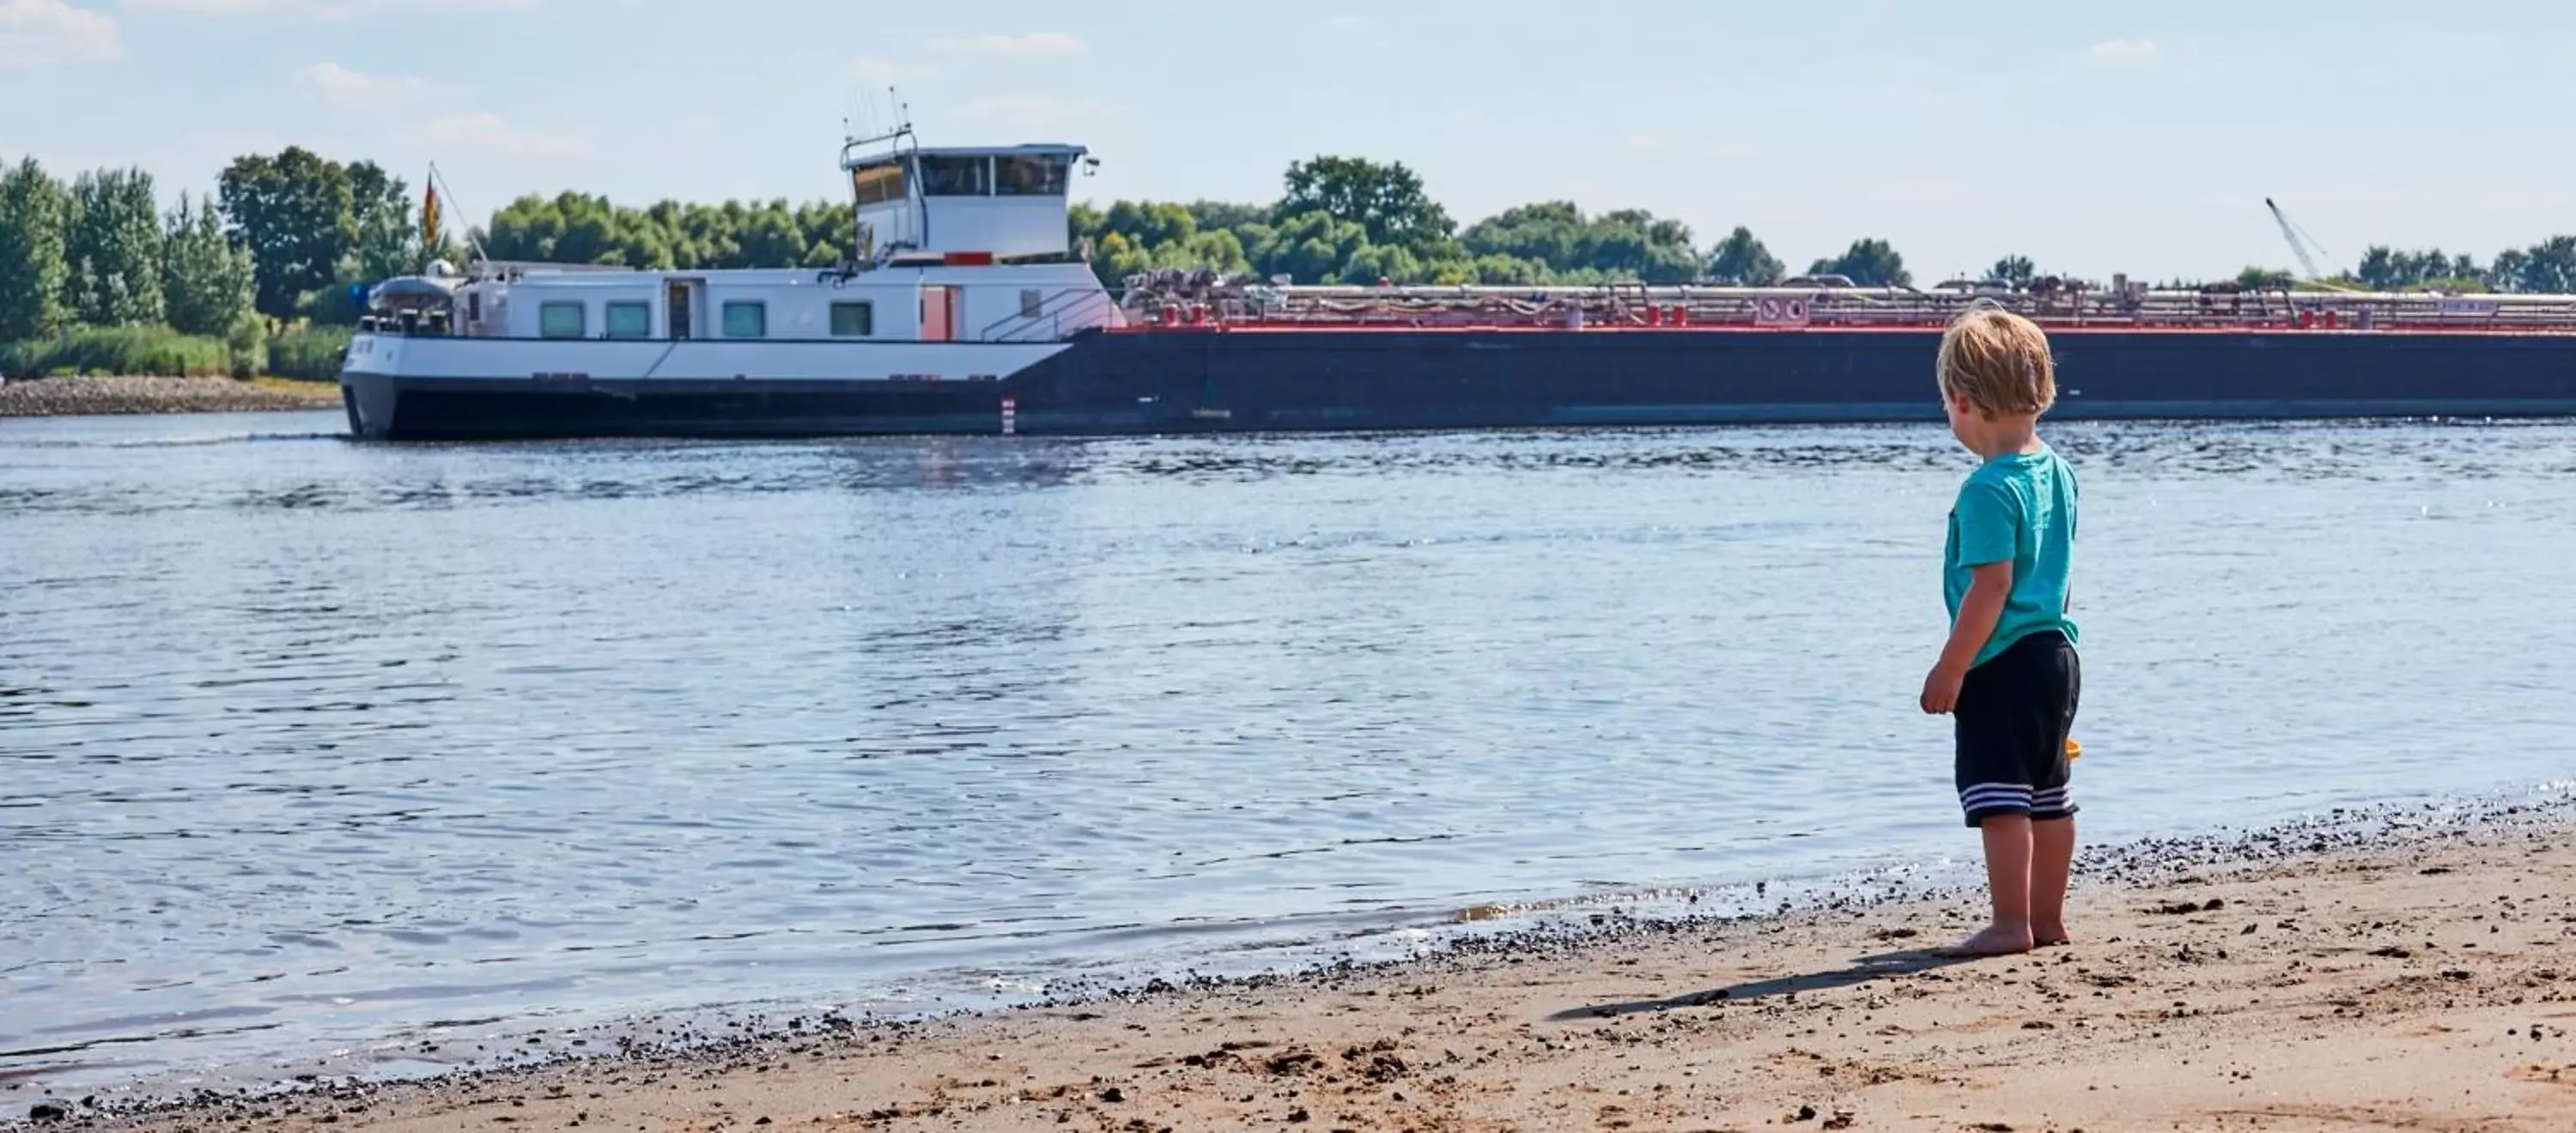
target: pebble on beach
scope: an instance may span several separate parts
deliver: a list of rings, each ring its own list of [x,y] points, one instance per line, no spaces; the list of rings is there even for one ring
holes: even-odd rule
[[[220,377],[59,377],[40,379],[11,379],[0,383],[0,417],[18,417],[195,412],[243,412],[333,408],[340,402],[336,386],[310,382],[311,389],[283,388]]]

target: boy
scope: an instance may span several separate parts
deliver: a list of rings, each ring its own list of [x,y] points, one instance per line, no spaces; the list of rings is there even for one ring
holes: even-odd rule
[[[1950,955],[1990,957],[2068,942],[2063,907],[2075,837],[2066,744],[2077,706],[2080,680],[2075,626],[2067,615],[2068,582],[2077,516],[2077,487],[2072,470],[2036,434],[2037,419],[2052,405],[2056,389],[2048,343],[2038,325],[2004,310],[1987,307],[1962,315],[1944,334],[1937,360],[1937,382],[1955,438],[1983,461],[1963,482],[1949,519],[1945,555],[1945,596],[1953,623],[1947,644],[1924,683],[1920,705],[1928,714],[1954,713],[1956,784],[1967,824],[1981,831],[1994,917],[1988,928],[1944,950]]]

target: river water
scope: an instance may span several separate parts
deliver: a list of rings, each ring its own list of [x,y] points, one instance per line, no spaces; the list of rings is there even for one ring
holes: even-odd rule
[[[1937,562],[1944,509],[1969,460],[1936,428],[1824,428],[1087,441],[987,438],[772,444],[593,443],[399,447],[349,442],[332,414],[0,422],[0,1072],[99,1082],[333,1057],[359,1067],[424,1034],[736,1003],[933,1006],[1028,991],[1067,974],[1178,968],[1415,932],[1487,903],[1691,893],[1972,860],[1950,796],[1947,729],[1912,703],[1943,629]],[[2257,825],[2341,806],[2534,786],[2567,775],[2576,720],[2568,583],[2576,536],[2576,427],[2422,423],[2337,426],[2079,425],[2052,431],[2087,491],[2076,586],[2087,673],[2076,790],[2092,842]]]

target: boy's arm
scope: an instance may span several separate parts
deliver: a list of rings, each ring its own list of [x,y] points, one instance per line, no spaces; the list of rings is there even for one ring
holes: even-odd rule
[[[1972,480],[1963,489],[1954,510],[1957,523],[1958,562],[1970,567],[1971,581],[1953,621],[1953,629],[1937,664],[1926,677],[1921,706],[1926,713],[1941,714],[1953,710],[1964,677],[1993,633],[2014,582],[2014,563],[2023,525],[2020,505],[2009,491]]]
[[[1920,706],[1929,714],[1946,714],[1955,707],[1961,685],[1976,656],[1990,638],[2002,612],[2013,583],[2013,562],[2009,559],[1972,566],[1970,587],[1962,600],[1953,628],[1938,661],[1926,678]]]

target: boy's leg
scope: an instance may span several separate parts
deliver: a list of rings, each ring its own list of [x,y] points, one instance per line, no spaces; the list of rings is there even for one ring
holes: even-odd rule
[[[2071,943],[2064,921],[2064,906],[2076,836],[2076,806],[2068,792],[2072,766],[2063,753],[2079,706],[2081,678],[2080,659],[2070,644],[2058,644],[2051,651],[2045,682],[2055,706],[2050,733],[2044,744],[2048,766],[2037,776],[2041,786],[2034,794],[2033,815],[2034,860],[2031,891],[2032,925],[2036,944],[2044,946]]]
[[[1989,881],[1992,921],[1986,929],[1943,950],[1950,955],[2001,955],[2028,951],[2035,946],[2032,924],[2033,837],[2034,825],[2026,814],[1986,816],[1980,824]]]
[[[2032,856],[2029,877],[2029,919],[2034,945],[2045,946],[2070,943],[2064,920],[2064,905],[2076,835],[2075,820],[2069,817],[2031,821]]]

